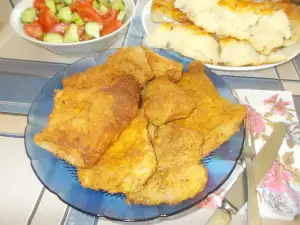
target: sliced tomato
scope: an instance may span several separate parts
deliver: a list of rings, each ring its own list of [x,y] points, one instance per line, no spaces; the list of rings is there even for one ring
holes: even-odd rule
[[[104,27],[100,32],[100,35],[103,36],[111,33],[118,29],[122,26],[122,21],[119,21],[117,20],[113,22],[112,23],[105,26]]]
[[[83,41],[85,38],[85,34],[84,25],[78,25],[78,33],[80,41]]]
[[[43,33],[41,25],[37,22],[33,22],[32,24],[24,24],[24,29],[25,33],[31,37],[36,39],[41,40],[43,39]]]
[[[111,17],[111,14],[112,12],[113,11],[109,10],[108,11],[103,13],[99,13],[102,20],[109,19],[107,18]]]
[[[78,0],[81,2],[86,3],[90,5],[94,4],[93,3],[93,0]]]
[[[41,10],[45,5],[46,7],[45,0],[34,0],[33,5],[33,7],[37,9],[37,10]]]
[[[59,22],[58,18],[53,14],[49,8],[45,6],[45,7],[42,8],[39,14],[39,22],[42,27],[44,32],[48,32],[56,26]]]
[[[52,28],[51,29],[49,32],[53,33],[57,33],[61,35],[65,35],[64,34],[68,28],[69,26],[69,24],[65,23],[60,23],[58,24]]]
[[[77,12],[81,18],[85,21],[90,22],[88,21],[93,21],[97,22],[102,23],[103,20],[101,19],[100,15],[91,5],[84,3],[79,3],[76,8]]]
[[[71,10],[72,11],[76,11],[77,7],[79,3],[85,3],[92,6],[93,4],[93,0],[72,0],[72,2],[70,6],[69,6]]]
[[[110,9],[110,14],[107,18],[103,19],[103,23],[102,21],[103,26],[104,26],[114,23],[117,19],[117,18],[119,11],[117,10],[112,9],[111,11]]]
[[[72,2],[69,7],[70,7],[71,11],[75,11],[78,3],[78,0],[72,0]]]

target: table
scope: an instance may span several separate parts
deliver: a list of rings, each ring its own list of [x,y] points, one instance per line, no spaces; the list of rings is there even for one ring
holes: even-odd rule
[[[31,102],[45,83],[55,74],[81,57],[66,57],[57,55],[25,41],[15,34],[8,24],[0,34],[0,161],[0,176],[3,183],[0,187],[0,224],[8,225],[23,224],[37,225],[41,224],[46,225],[66,224],[83,225],[107,225],[112,223],[104,219],[92,217],[71,208],[59,200],[56,196],[45,189],[35,176],[30,166],[30,162],[25,153],[23,135],[27,123],[26,116]],[[300,55],[293,60],[275,68],[251,72],[214,71],[225,79],[232,88],[242,88],[272,90],[287,90],[292,91],[298,115],[300,116]],[[148,0],[137,0],[137,11],[135,17],[127,30],[120,34],[118,39],[111,48],[143,44],[144,33],[140,18],[143,7]],[[166,224],[203,224],[213,211],[209,209],[202,209],[185,216],[179,214],[180,219],[171,221]],[[300,224],[300,219],[292,222],[264,219],[264,224],[278,225],[283,224]],[[235,216],[232,224],[245,224],[245,216]]]

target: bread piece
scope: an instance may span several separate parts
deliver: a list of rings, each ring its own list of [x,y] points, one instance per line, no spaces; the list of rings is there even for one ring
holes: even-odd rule
[[[278,62],[283,61],[287,58],[283,55],[278,55],[275,53],[273,53],[268,56],[256,52],[252,45],[247,41],[245,40],[239,40],[232,38],[226,38],[219,41],[221,50],[220,55],[220,63],[221,63],[227,66],[231,66],[235,67],[242,66],[259,65],[263,64],[274,63]]]
[[[151,12],[151,18],[153,22],[157,22],[157,23],[161,22],[165,22],[172,19],[173,20],[181,22],[185,22],[189,20],[188,19],[186,15],[174,7],[174,1],[176,0],[154,0],[152,1]]]
[[[219,60],[219,46],[216,40],[208,33],[192,24],[188,23],[181,24],[177,24],[169,22],[164,22],[166,23],[161,23],[154,33],[150,34],[146,39],[146,44],[152,47],[159,48],[170,49],[180,53],[185,56],[190,57],[205,63],[217,64]]]
[[[214,33],[219,37],[233,37],[242,40],[248,40],[256,50],[263,54],[270,54],[271,51],[280,47],[284,46],[284,41],[289,39],[293,36],[287,14],[279,7],[275,3],[267,1],[259,2],[252,0],[176,0],[174,3],[175,7],[185,13],[192,22],[209,32]]]

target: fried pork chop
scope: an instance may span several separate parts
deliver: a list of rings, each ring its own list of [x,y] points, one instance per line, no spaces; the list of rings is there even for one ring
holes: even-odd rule
[[[148,179],[154,172],[156,168],[156,157],[150,141],[147,128],[148,121],[142,112],[138,117],[134,119],[130,125],[124,130],[116,141],[107,150],[96,165],[90,168],[84,169],[78,169],[78,177],[83,187],[90,188],[96,190],[105,190],[111,193],[116,193],[120,192],[125,193],[135,192],[141,190]]]
[[[144,104],[143,102],[145,113],[149,121],[156,126],[160,126],[166,123],[176,119],[185,118],[189,116],[195,107],[195,103],[193,99],[187,95],[180,88],[170,81],[164,78],[157,78],[152,81],[148,84],[144,90],[143,98]]]
[[[157,169],[146,183],[144,188],[140,191],[127,194],[127,201],[135,204],[154,205],[165,203],[173,205],[192,197],[203,190],[208,180],[206,168],[201,165],[199,161],[200,157],[200,153],[199,149],[202,143],[202,136],[197,132],[188,129],[166,125],[159,128],[158,129],[155,139],[154,146],[158,164]]]
[[[184,74],[182,79],[177,83],[187,94],[193,98],[196,103],[196,107],[189,117],[184,119],[181,119],[171,122],[171,124],[179,126],[199,132],[204,139],[204,143],[201,147],[201,159],[217,148],[231,137],[235,133],[237,132],[245,116],[247,111],[245,106],[238,104],[233,104],[228,100],[221,97],[211,81],[204,72],[189,72]],[[194,67],[204,66],[197,63],[189,66],[191,71],[204,71],[200,67],[198,70]]]
[[[37,134],[34,138],[36,144],[75,166],[82,167],[89,167],[95,165],[99,160],[102,155],[112,143],[133,119],[137,116],[140,99],[139,88],[138,84],[132,76],[123,76],[114,81],[110,86],[102,87],[96,87],[85,90],[79,90],[68,87],[56,92],[53,112],[50,114],[48,123],[41,133]]]
[[[154,77],[154,75],[148,63],[146,55],[142,47],[127,47],[125,48],[120,48],[116,53],[109,57],[109,58],[105,64],[96,66],[88,69],[87,71],[73,75],[69,77],[63,79],[63,87],[71,87],[80,89],[85,88],[85,89],[90,88],[96,86],[108,85],[115,79],[121,76],[128,75],[128,74],[134,76],[139,83],[142,88],[146,83]]]
[[[145,47],[143,47],[144,52],[145,51],[147,58],[149,64],[152,70],[154,75],[156,78],[160,77],[164,77],[168,78],[171,82],[176,82],[180,80],[182,76],[183,66],[181,63],[168,59]]]

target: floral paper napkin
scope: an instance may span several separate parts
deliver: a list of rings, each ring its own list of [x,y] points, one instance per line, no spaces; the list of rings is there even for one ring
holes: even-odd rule
[[[247,105],[249,115],[255,118],[255,124],[252,132],[254,133],[256,150],[258,153],[268,139],[272,131],[274,122],[284,121],[287,126],[287,131],[286,136],[282,144],[277,157],[271,169],[258,188],[258,198],[260,206],[260,212],[262,217],[266,217],[287,220],[293,220],[297,214],[300,214],[300,126],[293,101],[292,93],[288,92],[273,91],[251,90],[240,89],[235,91],[240,102]],[[239,175],[245,167],[244,165],[238,165],[226,183],[216,192],[210,196],[203,202],[198,205],[198,207],[211,207],[216,208],[220,206],[224,197]],[[246,213],[246,205],[238,212],[241,213]]]

